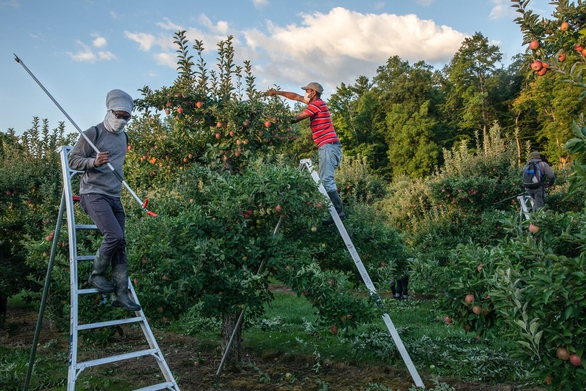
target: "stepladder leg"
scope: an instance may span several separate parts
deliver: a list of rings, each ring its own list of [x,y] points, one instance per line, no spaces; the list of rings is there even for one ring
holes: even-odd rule
[[[364,265],[361,260],[355,247],[347,232],[345,227],[334,206],[330,205],[330,211],[331,215],[346,246],[366,286],[370,292],[382,306],[381,300],[371,279]],[[384,313],[383,318],[384,322],[400,353],[402,358],[405,363],[414,382],[417,387],[425,389],[425,386],[402,341],[395,327],[388,314]],[[303,159],[300,163],[300,169],[307,169],[318,186],[319,191],[324,195],[329,198],[324,186],[320,182],[319,176],[315,170],[310,159]]]

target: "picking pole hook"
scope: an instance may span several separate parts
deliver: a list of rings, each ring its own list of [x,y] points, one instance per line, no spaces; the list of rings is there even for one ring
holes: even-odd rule
[[[13,53],[15,57],[15,61],[19,63],[40,87],[60,110],[92,148],[97,153],[101,153],[98,149],[79,127],[62,107],[27,67],[17,55]],[[143,202],[108,161],[107,166],[117,178],[131,194],[135,200],[139,203],[142,209],[150,216],[157,217],[157,214],[147,209],[148,199]]]

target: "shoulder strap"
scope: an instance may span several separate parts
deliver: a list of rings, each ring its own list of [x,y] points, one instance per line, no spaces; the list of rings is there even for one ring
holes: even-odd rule
[[[96,133],[94,141],[94,145],[96,144],[98,139],[99,139],[99,128],[96,126],[94,126],[95,132]]]

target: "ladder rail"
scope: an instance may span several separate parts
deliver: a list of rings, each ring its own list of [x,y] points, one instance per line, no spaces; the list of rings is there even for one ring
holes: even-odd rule
[[[379,303],[380,297],[377,292],[375,287],[348,234],[343,223],[334,207],[330,201],[329,211],[348,250],[367,288]],[[405,363],[416,386],[425,389],[425,386],[406,349],[389,315],[385,312],[382,317],[385,324],[399,351],[404,362]],[[302,159],[299,167],[307,169],[314,180],[318,185],[318,190],[329,199],[329,197],[310,159]]]
[[[68,391],[74,391],[75,387],[77,360],[78,337],[77,326],[79,322],[78,313],[78,292],[77,279],[78,273],[77,250],[77,237],[75,227],[75,218],[71,179],[80,172],[69,169],[68,156],[72,149],[72,146],[63,146],[58,149],[60,154],[62,173],[64,179],[63,186],[66,202],[67,229],[68,233],[70,271],[70,325],[69,346]]]

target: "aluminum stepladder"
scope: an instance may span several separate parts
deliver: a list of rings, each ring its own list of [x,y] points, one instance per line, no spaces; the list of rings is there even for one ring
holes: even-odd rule
[[[136,391],[167,390],[180,390],[166,362],[163,354],[158,345],[142,309],[136,312],[134,317],[87,324],[79,324],[78,313],[78,295],[99,294],[95,288],[81,289],[78,280],[78,261],[93,261],[96,255],[85,255],[81,256],[77,254],[77,230],[97,230],[96,225],[77,225],[75,221],[74,204],[74,197],[72,193],[71,180],[74,176],[83,173],[69,168],[68,157],[73,147],[69,146],[63,146],[58,149],[61,159],[63,182],[63,195],[59,215],[61,219],[65,211],[67,217],[69,248],[70,274],[70,347],[67,391],[75,391],[75,383],[78,377],[84,369],[92,367],[145,356],[152,356],[156,361],[165,379],[165,382],[142,388]],[[78,333],[82,330],[87,330],[133,323],[139,323],[150,348],[78,363],[77,357],[78,347]],[[132,299],[139,305],[138,298],[131,281],[129,279],[129,288]],[[54,242],[58,241],[59,229],[55,233]],[[54,259],[55,245],[50,258]],[[61,228],[61,221],[58,221],[57,226]],[[29,366],[35,361],[33,356]],[[47,276],[51,275],[49,270]]]
[[[372,281],[359,256],[334,206],[330,202],[329,210],[332,217],[345,244],[365,284],[371,295],[375,297],[380,303],[380,298]],[[384,322],[398,349],[404,362],[407,367],[414,382],[417,387],[425,389],[425,386],[414,365],[389,315],[385,312],[382,317]],[[313,165],[311,159],[302,159],[300,162],[300,169],[307,169],[314,180],[318,185],[319,191],[329,199],[329,197],[323,185],[320,181],[319,175],[315,170]]]
[[[520,205],[520,219],[523,219],[524,216],[528,221],[530,218],[530,213],[532,212],[533,208],[534,201],[532,197],[527,194],[523,194],[516,197]]]

